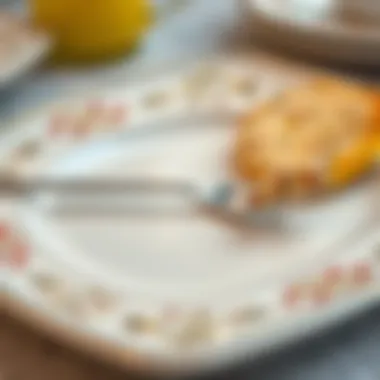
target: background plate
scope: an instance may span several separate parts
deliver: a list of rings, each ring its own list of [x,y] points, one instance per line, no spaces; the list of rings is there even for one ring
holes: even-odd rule
[[[376,66],[380,64],[380,29],[377,24],[367,21],[360,22],[347,17],[339,11],[337,5],[338,1],[334,0],[241,0],[243,10],[246,20],[262,37],[272,43],[290,50],[298,54],[336,63],[370,66]]]

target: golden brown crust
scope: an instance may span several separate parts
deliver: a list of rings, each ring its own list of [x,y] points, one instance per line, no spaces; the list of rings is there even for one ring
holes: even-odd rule
[[[323,78],[290,90],[269,101],[257,109],[253,110],[240,120],[233,158],[233,171],[238,178],[243,180],[254,188],[255,198],[271,201],[286,197],[305,197],[321,191],[343,186],[353,181],[373,165],[380,150],[380,94],[361,85]]]

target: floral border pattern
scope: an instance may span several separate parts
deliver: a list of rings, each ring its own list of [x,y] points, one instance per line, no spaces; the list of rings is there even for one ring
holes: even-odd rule
[[[261,100],[271,86],[248,65],[215,64],[202,64],[185,73],[169,77],[166,84],[154,83],[146,88],[141,89],[137,86],[124,90],[119,89],[108,97],[103,95],[92,95],[76,101],[62,102],[48,110],[39,125],[39,131],[34,131],[32,136],[20,142],[19,146],[10,151],[8,156],[0,166],[1,171],[14,175],[18,173],[23,174],[42,161],[50,161],[52,155],[56,158],[78,145],[138,129],[147,124],[181,115],[207,111],[237,113],[249,107],[253,102]]]
[[[0,224],[0,256],[14,275],[23,277],[42,302],[79,324],[87,324],[108,316],[119,315],[118,324],[119,330],[130,336],[141,339],[158,338],[167,345],[184,349],[207,345],[262,325],[273,318],[272,307],[255,301],[226,311],[222,316],[213,314],[208,308],[200,307],[194,310],[183,310],[180,305],[164,305],[154,314],[133,310],[119,310],[122,296],[113,290],[91,282],[78,285],[57,272],[47,262],[47,269],[33,268],[33,259],[38,257],[38,252],[34,252],[31,241],[14,226],[5,222]],[[239,111],[250,105],[252,101],[266,96],[263,80],[249,70],[230,70],[222,65],[205,65],[182,76],[167,88],[151,88],[138,94],[138,99],[121,94],[117,99],[91,98],[52,110],[44,120],[40,133],[23,141],[11,151],[6,164],[12,168],[21,169],[32,161],[38,161],[50,148],[65,142],[65,150],[89,140],[137,128],[151,118],[155,119],[161,114],[165,115],[204,109]],[[373,286],[376,281],[375,271],[379,258],[379,248],[374,248],[368,257],[362,257],[350,263],[337,263],[312,276],[292,282],[275,291],[276,304],[282,313],[295,314],[327,307],[345,297],[357,295]]]
[[[216,343],[240,333],[244,333],[253,328],[258,328],[264,323],[273,320],[273,306],[263,303],[254,302],[236,307],[217,316],[208,308],[184,309],[179,305],[162,305],[158,313],[149,313],[145,311],[129,310],[120,310],[122,295],[118,295],[116,291],[90,281],[80,285],[53,270],[33,268],[32,243],[16,228],[3,222],[0,227],[1,256],[5,258],[5,264],[15,275],[24,277],[40,299],[47,305],[76,323],[87,324],[105,317],[120,314],[119,330],[128,336],[144,340],[160,340],[164,345],[183,350],[196,348]],[[363,256],[349,262],[330,265],[317,273],[291,282],[276,290],[276,312],[295,315],[305,312],[311,313],[337,304],[340,300],[358,296],[378,285],[375,273],[379,264],[380,240],[372,248],[370,252],[365,252]],[[79,293],[77,287],[81,289]]]

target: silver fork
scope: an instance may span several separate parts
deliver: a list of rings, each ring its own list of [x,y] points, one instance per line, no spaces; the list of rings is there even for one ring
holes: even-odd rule
[[[72,216],[139,215],[160,215],[172,212],[176,213],[182,208],[175,205],[173,211],[172,200],[176,198],[185,203],[191,210],[205,212],[215,217],[231,223],[247,226],[253,222],[258,221],[272,224],[279,221],[279,212],[252,210],[243,202],[239,202],[241,195],[241,189],[235,182],[228,180],[205,184],[198,181],[175,179],[129,178],[90,178],[86,177],[66,178],[47,177],[30,179],[8,178],[2,177],[0,181],[0,195],[26,201],[37,207],[62,214]],[[170,201],[159,206],[159,200]]]

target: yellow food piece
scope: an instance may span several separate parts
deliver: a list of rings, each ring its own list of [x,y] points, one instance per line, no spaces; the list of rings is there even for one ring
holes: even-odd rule
[[[269,201],[286,196],[310,195],[315,192],[346,186],[372,167],[380,155],[380,95],[373,90],[360,85],[332,79],[322,78],[287,91],[258,108],[251,111],[244,117],[239,126],[233,161],[233,170],[238,177],[253,187],[258,199],[265,199]]]
[[[378,147],[378,142],[375,137],[369,137],[357,142],[357,144],[341,154],[331,165],[330,172],[330,182],[332,186],[340,187],[349,183],[371,168],[377,155]]]
[[[56,54],[60,57],[69,59],[74,58],[92,59],[120,53],[132,48],[137,44],[151,22],[151,8],[148,0],[29,0],[33,20],[36,25],[50,33],[56,44]]]

